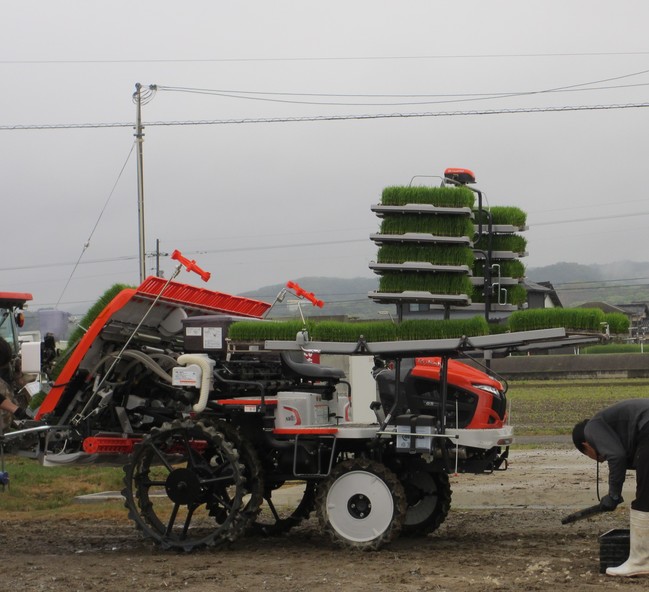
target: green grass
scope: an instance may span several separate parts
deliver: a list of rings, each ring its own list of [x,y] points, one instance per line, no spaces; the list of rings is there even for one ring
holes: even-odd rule
[[[121,468],[92,466],[74,467],[43,467],[35,460],[9,455],[5,459],[5,469],[10,475],[10,485],[4,492],[0,491],[0,508],[4,512],[22,512],[27,508],[36,511],[52,511],[72,505],[76,496],[104,491],[121,491],[124,472]]]
[[[425,246],[402,244],[384,244],[378,249],[377,258],[377,262],[382,263],[403,263],[408,261],[429,262],[436,265],[466,265],[470,267],[474,264],[474,255],[471,248],[460,246],[451,246],[435,245]]]
[[[474,194],[469,189],[462,187],[453,187],[391,186],[384,189],[382,193],[381,204],[386,205],[427,204],[442,207],[473,207],[475,200]]]
[[[645,398],[649,385],[646,379],[599,379],[590,381],[527,381],[511,382],[507,396],[511,403],[511,422],[517,435],[569,435],[575,423],[593,415],[598,411],[618,401],[636,398]]]
[[[385,216],[381,224],[380,232],[384,234],[395,234],[399,235],[410,232],[415,233],[428,233],[436,236],[455,237],[472,237],[474,233],[474,228],[473,221],[464,216],[437,216],[415,215],[403,215],[399,214],[394,216]]]
[[[589,346],[580,348],[580,352],[583,354],[590,354],[594,355],[601,354],[642,354],[646,353],[649,354],[649,344],[644,345],[642,348],[640,344],[632,343],[609,343],[611,344]]]

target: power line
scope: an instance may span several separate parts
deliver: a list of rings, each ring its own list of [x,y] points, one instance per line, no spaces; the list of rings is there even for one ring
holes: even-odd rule
[[[589,105],[569,105],[553,107],[536,107],[482,110],[445,111],[433,112],[375,114],[303,116],[266,118],[243,118],[212,120],[192,120],[158,121],[143,123],[143,127],[158,127],[212,125],[286,123],[362,120],[467,116],[504,115],[530,113],[545,113],[612,110],[643,108],[649,107],[649,102],[637,103]],[[114,123],[56,124],[28,124],[0,125],[0,131],[37,130],[106,128],[133,127],[133,122],[116,122]]]
[[[595,221],[615,219],[649,215],[649,212],[638,212],[636,213],[624,214],[590,217],[574,219],[569,219],[547,222],[536,223],[528,226],[531,228],[535,228],[541,226],[545,226],[552,225]]]
[[[112,188],[87,239],[73,268],[70,273],[66,283],[56,303],[55,307],[57,309],[71,281],[73,276],[81,262],[83,256],[90,245],[90,242],[101,220],[123,174],[129,161],[135,147],[135,143],[132,143],[131,147],[122,167]]]
[[[616,282],[620,282],[622,281],[627,282],[649,280],[649,277],[643,277],[641,278],[624,278],[604,280],[584,280],[572,282],[566,282],[558,284],[554,284],[555,287],[564,286],[577,286],[585,284],[594,284],[598,283],[600,284]]]
[[[489,93],[448,94],[386,95],[379,94],[369,95],[359,95],[324,93],[308,93],[252,91],[213,89],[151,85],[156,90],[243,99],[260,101],[286,103],[290,104],[352,106],[393,106],[453,103],[537,95],[550,93],[617,89],[626,88],[630,85],[622,85],[603,87],[593,87],[593,85],[616,81],[647,74],[649,70],[643,70],[608,78],[539,90]],[[313,101],[299,100],[285,97],[311,97],[330,98],[334,97],[359,98],[420,98],[443,97],[463,97],[459,98],[432,101],[378,103],[358,103]],[[630,86],[646,86],[643,84]]]
[[[621,285],[605,286],[600,286],[580,287],[576,286],[563,288],[556,287],[554,288],[562,292],[571,291],[592,291],[611,290],[621,288],[629,289],[633,288],[640,289],[644,289],[649,288],[649,284],[619,284]]]
[[[276,250],[281,249],[290,249],[360,243],[369,243],[367,238],[360,239],[349,239],[329,241],[312,241],[296,243],[286,243],[275,245],[252,246],[209,249],[199,249],[185,252],[186,255],[195,255],[229,253]],[[46,263],[26,266],[0,267],[0,271],[16,271],[73,265],[94,264],[136,260],[137,256],[118,256],[120,257],[109,258],[72,262],[66,262]],[[565,220],[558,220],[530,225],[530,229],[540,226],[545,226],[579,222],[584,222],[649,215],[649,212],[639,212],[635,213]],[[153,254],[147,254],[149,258]]]
[[[166,87],[159,87],[160,90],[229,98],[288,104],[326,106],[359,106],[364,107],[432,105],[454,103],[461,103],[520,97],[563,92],[580,92],[604,90],[617,90],[627,88],[635,88],[649,85],[649,83],[637,83],[639,84],[602,86],[587,88],[575,88],[571,87],[530,91],[487,93],[399,95],[378,95],[310,93],[269,93],[254,91],[225,91],[190,89],[178,89]],[[341,97],[358,98],[400,98],[459,97],[440,100],[385,102],[355,102],[302,100],[273,98],[279,96]]]
[[[377,61],[440,60],[489,59],[528,58],[581,57],[628,56],[640,56],[649,55],[649,51],[615,51],[613,52],[576,52],[493,54],[449,54],[427,55],[385,56],[346,56],[276,57],[224,58],[150,59],[130,59],[46,60],[0,60],[0,64],[15,65],[98,64],[108,64],[169,63],[217,63],[240,62],[307,62],[330,61]]]
[[[264,250],[264,251],[277,249],[315,247],[344,244],[359,243],[368,243],[369,239],[356,239],[329,241],[315,241],[299,243],[275,245],[269,245],[245,247],[237,247],[217,249],[209,249],[190,251],[186,251],[184,255],[213,254],[240,252]],[[45,263],[26,266],[5,267],[0,269],[0,271],[20,271],[24,270],[73,265],[82,265],[122,261],[131,261],[139,258],[136,256],[120,256],[120,257],[72,262]],[[147,254],[148,258],[153,255]]]

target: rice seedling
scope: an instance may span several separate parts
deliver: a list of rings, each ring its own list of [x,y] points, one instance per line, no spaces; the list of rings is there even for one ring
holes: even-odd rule
[[[500,268],[500,277],[516,278],[519,279],[525,277],[525,266],[520,260],[515,259],[513,260],[499,260],[495,262]],[[474,264],[473,269],[473,275],[477,277],[484,277],[485,263],[485,259],[477,259]],[[492,276],[496,277],[498,273],[497,269],[492,269]],[[494,264],[492,261],[492,267]]]
[[[610,333],[615,334],[625,334],[629,332],[630,321],[628,316],[622,313],[606,313],[604,322],[608,324]]]
[[[71,333],[68,339],[68,346],[60,355],[54,365],[50,374],[51,378],[56,379],[63,368],[69,356],[92,323],[107,305],[123,290],[132,287],[125,284],[115,284],[104,292],[88,311],[76,327]]]
[[[386,216],[383,220],[381,226],[381,233],[386,234],[403,234],[408,232],[419,233],[427,233],[438,236],[445,236],[449,237],[464,236],[472,237],[474,232],[474,226],[472,220],[464,216],[409,215],[409,214],[400,215]]]
[[[471,248],[460,246],[443,245],[433,244],[424,246],[420,245],[387,243],[380,246],[377,255],[377,261],[380,263],[403,263],[409,261],[427,262],[438,265],[463,265],[472,266],[475,258]]]
[[[439,339],[458,338],[464,336],[477,336],[489,334],[489,326],[484,317],[478,316],[467,320],[405,320],[398,327],[398,333],[401,340]]]
[[[373,321],[348,323],[332,321],[322,321],[314,325],[310,334],[312,339],[317,341],[346,342],[353,342],[357,341],[362,337],[367,341],[392,341],[398,339],[397,332],[398,326],[390,321]]]
[[[387,205],[428,204],[440,207],[473,207],[475,200],[473,192],[464,187],[443,187],[403,186],[391,186],[384,189],[382,193],[381,204]]]
[[[525,252],[527,245],[527,240],[523,237],[517,234],[511,234],[507,235],[503,234],[493,234],[491,241],[491,247],[493,251],[510,251],[516,253],[521,253]],[[489,247],[488,237],[482,236],[474,243],[474,248],[484,250],[485,250]]]
[[[460,274],[442,273],[426,273],[397,272],[393,273],[385,273],[381,278],[379,284],[379,292],[392,292],[397,293],[410,290],[429,292],[433,294],[470,294],[473,288],[470,280],[468,276]]]
[[[513,312],[509,319],[509,326],[512,331],[520,331],[541,329],[557,327],[563,327],[570,330],[602,331],[605,320],[605,315],[600,309],[570,308],[555,308],[551,309],[533,309]]]
[[[310,339],[314,341],[335,342],[357,342],[361,337],[370,342],[402,340],[441,339],[469,336],[485,335],[489,333],[489,326],[482,316],[466,320],[408,320],[398,324],[386,321],[343,322],[337,321],[326,321],[310,322],[308,328]],[[240,321],[231,325],[228,336],[235,341],[294,340],[296,332],[296,321],[275,321],[267,323]],[[274,325],[269,332],[268,325]],[[300,331],[302,323],[297,323]]]
[[[511,286],[504,286],[499,289],[506,291],[506,300],[503,293],[500,296],[500,300],[503,304],[519,306],[525,303],[527,299],[527,290],[521,285],[515,285]],[[482,286],[473,289],[471,300],[474,302],[484,302],[485,300]],[[491,300],[493,304],[499,301],[499,294],[493,294]]]
[[[495,206],[488,209],[491,215],[492,221],[493,224],[506,225],[510,225],[518,227],[522,227],[526,225],[527,219],[527,213],[520,209],[520,208],[508,206]],[[481,218],[483,224],[488,224],[488,216],[484,213],[476,212],[476,225]]]

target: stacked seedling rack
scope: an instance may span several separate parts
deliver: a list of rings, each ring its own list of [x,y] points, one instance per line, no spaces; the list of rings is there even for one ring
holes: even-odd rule
[[[491,303],[490,312],[511,313],[526,302],[526,292],[522,284],[526,270],[519,258],[526,256],[526,240],[518,233],[527,230],[525,213],[518,208],[495,206],[487,211],[481,210],[476,213],[476,217],[482,220],[483,224],[476,224],[476,238],[474,244],[475,260],[472,281],[474,288],[471,299],[477,307],[481,307],[481,303]]]
[[[464,187],[428,187],[396,186],[387,188],[383,191],[381,203],[372,207],[372,211],[382,219],[380,232],[369,237],[379,246],[377,261],[369,265],[381,277],[378,290],[369,294],[370,298],[378,302],[395,304],[401,320],[403,303],[418,302],[448,306],[467,306],[471,301],[472,284],[470,278],[474,258],[472,250],[474,229],[473,214],[474,194]]]
[[[473,174],[465,169],[447,169],[440,186],[397,186],[387,187],[382,194],[381,203],[371,206],[372,211],[381,219],[380,232],[369,236],[378,246],[377,260],[368,266],[380,276],[379,289],[368,296],[376,302],[396,304],[398,320],[403,319],[403,307],[412,303],[426,303],[432,309],[442,309],[447,320],[457,310],[462,316],[483,314],[488,321],[491,314],[507,315],[521,307],[527,298],[523,285],[524,267],[518,258],[525,256],[526,242],[518,233],[527,229],[525,213],[518,208],[506,207],[484,208],[481,191],[466,185],[475,181]]]

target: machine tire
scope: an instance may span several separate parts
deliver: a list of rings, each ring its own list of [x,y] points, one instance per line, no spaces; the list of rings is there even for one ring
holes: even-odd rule
[[[451,498],[452,494],[448,474],[443,472],[432,472],[421,469],[407,471],[399,476],[401,482],[405,490],[407,502],[407,510],[401,533],[406,536],[423,536],[435,531],[445,521],[451,506]]]
[[[263,470],[257,453],[250,440],[246,438],[230,423],[220,420],[204,421],[205,425],[211,426],[224,435],[227,440],[233,443],[239,454],[240,461],[245,466],[244,485],[244,506],[240,513],[247,529],[254,523],[264,501],[265,493]]]
[[[359,458],[341,462],[335,467],[327,479],[319,485],[316,503],[317,512],[321,527],[335,542],[344,546],[364,550],[375,550],[388,543],[398,536],[405,518],[407,506],[404,490],[396,475],[384,465],[375,461]]]
[[[305,481],[302,496],[298,504],[294,509],[288,508],[285,510],[276,506],[272,499],[273,493],[278,489],[268,488],[264,496],[265,503],[252,526],[251,531],[257,534],[261,534],[265,536],[276,536],[287,532],[308,518],[315,506],[316,492],[315,484],[309,481]]]
[[[190,421],[175,421],[155,430],[137,446],[124,470],[124,488],[122,492],[129,515],[143,535],[164,549],[188,551],[205,546],[213,546],[236,539],[245,530],[245,522],[241,513],[244,507],[245,481],[245,468],[234,445],[212,426]]]

